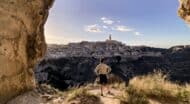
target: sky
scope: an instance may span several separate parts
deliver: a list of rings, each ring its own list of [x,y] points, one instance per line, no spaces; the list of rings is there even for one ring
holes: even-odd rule
[[[50,44],[66,44],[71,42],[90,41],[103,41],[108,39],[110,33],[112,35],[112,39],[120,41],[128,45],[143,45],[155,47],[168,48],[172,46],[179,45],[186,45],[190,44],[190,28],[185,24],[183,20],[178,17],[177,13],[178,5],[179,5],[178,0],[55,0],[54,4],[50,11],[49,17],[45,26],[45,32],[46,42]]]

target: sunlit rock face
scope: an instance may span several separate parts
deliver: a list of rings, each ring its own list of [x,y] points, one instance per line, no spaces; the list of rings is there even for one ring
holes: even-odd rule
[[[190,0],[179,0],[180,2],[180,6],[178,12],[179,16],[186,21],[189,25],[190,27]]]
[[[44,25],[46,21],[48,15],[48,11],[51,6],[53,2],[53,0],[0,0],[0,104],[4,103],[10,99],[11,98],[21,93],[34,88],[35,86],[33,67],[37,60],[43,56],[45,52],[46,48],[46,46],[44,36]]]

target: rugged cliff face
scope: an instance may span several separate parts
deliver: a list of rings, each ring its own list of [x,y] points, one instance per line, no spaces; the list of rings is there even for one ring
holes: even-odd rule
[[[44,24],[46,21],[48,15],[48,11],[51,6],[53,2],[53,0],[0,0],[0,103],[4,103],[5,102],[11,98],[27,90],[29,90],[35,87],[34,75],[33,71],[33,67],[37,60],[43,56],[45,52],[46,48],[46,46],[44,36]]]
[[[178,12],[179,16],[186,21],[189,25],[190,27],[190,0],[179,0],[180,4]]]
[[[36,70],[36,76],[37,80],[41,83],[48,83],[60,89],[64,89],[70,86],[76,86],[90,82],[94,81],[96,77],[94,70],[96,66],[99,62],[99,57],[105,57],[107,63],[112,69],[112,73],[123,79],[127,83],[129,79],[133,77],[138,75],[142,75],[154,72],[154,70],[158,70],[168,74],[170,79],[170,80],[182,82],[190,82],[190,70],[189,72],[190,64],[190,46],[176,46],[169,49],[163,49],[150,47],[140,46],[127,46],[119,42],[114,41],[112,42],[90,42],[72,43],[67,46],[59,45],[49,45],[46,57],[37,65]]]

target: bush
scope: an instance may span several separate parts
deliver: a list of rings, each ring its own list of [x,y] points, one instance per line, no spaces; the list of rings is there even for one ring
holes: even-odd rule
[[[128,100],[129,104],[148,104],[149,103],[147,98],[145,94],[141,93],[136,93],[135,89],[133,89],[133,88],[129,86],[127,89],[127,91],[129,95]]]
[[[135,94],[136,96],[139,95],[141,96],[142,95],[149,98],[157,99],[161,101],[170,101],[182,103],[186,102],[190,103],[190,85],[182,86],[179,85],[171,82],[167,80],[167,76],[162,74],[161,72],[154,72],[156,73],[145,76],[140,76],[136,77],[131,80],[130,81],[128,89],[129,96],[131,91],[137,93]]]
[[[120,104],[149,104],[148,97],[147,99],[146,95],[137,93],[135,91],[132,87],[128,87],[126,90],[126,91],[125,95],[119,97],[120,101]]]

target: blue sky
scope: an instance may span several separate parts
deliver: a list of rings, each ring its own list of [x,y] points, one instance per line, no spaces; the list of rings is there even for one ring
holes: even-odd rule
[[[144,45],[158,47],[162,47],[167,48],[176,45],[183,45],[190,44],[190,28],[179,18],[177,14],[178,5],[178,0],[55,0],[54,7],[50,10],[50,14],[45,27],[46,43],[66,44],[70,42],[89,41],[105,41],[111,33],[114,40],[121,41],[128,45]]]

